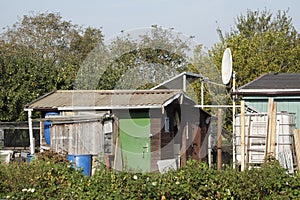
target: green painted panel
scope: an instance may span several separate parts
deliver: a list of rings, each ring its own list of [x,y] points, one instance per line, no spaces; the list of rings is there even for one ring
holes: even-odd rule
[[[281,98],[274,97],[274,99],[277,103],[277,112],[280,112],[285,111],[291,113],[295,113],[296,121],[295,119],[296,124],[296,128],[300,129],[300,98],[295,97],[293,98],[287,98],[279,97]],[[260,112],[267,112],[268,106],[268,100],[267,98],[257,97],[251,97],[253,98],[248,97],[246,98],[245,99],[245,104],[259,111]]]
[[[151,156],[150,158],[151,153],[150,132],[150,118],[146,114],[138,113],[130,113],[132,118],[124,118],[119,120],[120,126],[120,142],[122,150],[122,155],[124,168],[129,171],[140,172],[150,172],[151,162],[150,163]]]

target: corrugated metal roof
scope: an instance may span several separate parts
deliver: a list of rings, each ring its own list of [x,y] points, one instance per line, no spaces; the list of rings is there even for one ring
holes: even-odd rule
[[[300,94],[300,73],[275,73],[271,74],[265,74],[252,81],[247,84],[244,85],[237,89],[236,94],[240,94],[244,95],[248,94],[277,95],[281,94],[292,95],[296,95]]]
[[[107,109],[120,108],[118,109],[127,108],[146,108],[161,107],[164,103],[173,98],[179,96],[184,93],[180,90],[59,90],[43,96],[36,100],[26,105],[25,108],[29,109],[38,110],[63,110],[86,109]]]

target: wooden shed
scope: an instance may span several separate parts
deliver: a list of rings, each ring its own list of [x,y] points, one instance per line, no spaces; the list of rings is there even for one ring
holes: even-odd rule
[[[44,127],[46,121],[51,122],[50,133],[50,144],[47,146],[57,151],[66,151],[70,154],[87,154],[104,159],[109,166],[121,170],[148,172],[159,170],[159,164],[165,161],[174,161],[177,167],[186,164],[187,159],[191,158],[197,160],[206,160],[207,152],[207,146],[206,135],[208,127],[208,119],[210,115],[199,108],[195,107],[196,103],[189,98],[182,90],[58,90],[41,97],[27,105],[25,109],[31,117],[31,112],[41,111],[41,127]],[[41,128],[41,143],[45,148],[45,130]],[[54,112],[59,114],[56,116],[45,118],[49,112]]]
[[[285,111],[283,112],[295,113],[296,117],[296,127],[300,130],[300,73],[269,73],[263,75],[252,81],[238,88],[234,93],[235,94],[241,96],[242,99],[245,100],[245,105],[253,109],[258,112],[267,112],[268,106],[268,100],[271,96],[277,104],[277,111],[280,112]]]
[[[275,136],[273,142],[273,146],[277,148],[273,152],[283,167],[289,170],[289,172],[293,172],[295,166],[300,164],[300,144],[296,139],[297,135],[294,133],[295,129],[300,129],[300,73],[269,73],[263,75],[248,83],[238,88],[233,94],[239,96],[245,103],[245,107],[252,111],[244,115],[245,121],[244,125],[246,130],[245,137],[246,151],[247,162],[256,164],[264,162],[264,159],[267,153],[266,147],[268,143],[267,134],[271,134],[269,130],[273,130]],[[243,157],[239,151],[241,142],[240,141],[239,129],[242,129],[239,125],[241,116],[237,115],[236,135],[237,145],[237,156]],[[275,123],[272,129],[268,127],[271,117],[270,112],[270,105],[276,105],[274,110],[276,110],[274,119]],[[298,152],[298,164],[297,164],[294,151]],[[270,104],[270,100],[276,103],[274,104]]]

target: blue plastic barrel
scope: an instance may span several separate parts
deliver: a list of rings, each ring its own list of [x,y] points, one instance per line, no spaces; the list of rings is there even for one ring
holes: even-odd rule
[[[36,156],[34,155],[28,154],[27,157],[27,161],[29,165],[30,163],[31,162],[32,162],[36,160]]]
[[[50,121],[45,121],[44,124],[44,136],[46,143],[46,144],[50,145],[51,137],[50,131],[51,123]],[[45,118],[50,118],[52,116],[58,116],[59,114],[55,112],[47,112],[45,116]]]
[[[72,162],[72,167],[74,167],[76,169],[83,169],[83,174],[87,176],[90,176],[91,174],[92,156],[90,155],[70,155],[69,153],[68,158],[68,160]]]
[[[45,121],[44,124],[44,136],[46,143],[46,144],[50,145],[51,138],[50,131],[51,122],[49,121]]]

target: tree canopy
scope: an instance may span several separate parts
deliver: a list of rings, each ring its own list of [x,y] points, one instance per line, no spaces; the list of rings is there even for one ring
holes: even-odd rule
[[[266,73],[300,73],[300,45],[299,34],[292,24],[292,18],[288,16],[288,11],[279,11],[274,14],[267,10],[259,11],[253,11],[249,10],[245,15],[236,16],[235,25],[230,32],[224,34],[219,28],[218,30],[220,42],[214,45],[209,51],[209,55],[213,59],[215,64],[221,72],[221,64],[223,53],[226,48],[230,48],[232,53],[233,63],[233,69],[236,73],[236,87],[239,87]],[[227,109],[225,127],[230,131],[232,127],[231,118],[232,120],[232,113]],[[230,93],[232,86],[232,81],[227,88],[228,92]],[[227,95],[227,103],[231,103],[231,96]]]
[[[299,34],[294,27],[287,11],[279,11],[275,14],[268,11],[248,11],[246,15],[237,16],[234,28],[228,33],[224,33],[219,29],[220,42],[215,44],[207,53],[203,53],[203,45],[191,45],[192,38],[183,37],[170,29],[164,29],[156,25],[134,37],[131,32],[125,32],[112,40],[105,43],[101,30],[90,27],[85,28],[63,20],[59,13],[42,13],[34,15],[26,15],[3,33],[0,38],[0,67],[1,73],[0,88],[0,121],[13,121],[26,119],[23,110],[25,104],[53,90],[60,89],[146,89],[164,81],[183,71],[188,71],[201,74],[215,84],[205,85],[205,94],[206,103],[217,104],[223,104],[225,95],[224,88],[217,85],[221,84],[221,63],[223,52],[228,46],[231,50],[233,57],[233,68],[237,76],[237,87],[242,85],[265,73],[280,72],[300,72],[300,55]],[[192,89],[196,97],[200,96],[200,83],[196,82]],[[227,90],[229,91],[232,85],[228,85]]]
[[[95,48],[89,55],[78,72],[75,87],[77,89],[147,89],[187,69],[188,62],[187,53],[189,50],[189,38],[183,38],[180,34],[176,34],[169,29],[163,29],[162,27],[154,26],[150,28],[138,30],[131,32],[125,32],[121,34],[108,43],[99,46],[99,48]],[[135,35],[137,31],[139,35]]]
[[[71,89],[79,66],[86,56],[98,43],[102,41],[102,35],[100,30],[89,27],[83,28],[63,20],[59,14],[51,13],[42,13],[37,15],[26,15],[5,32],[1,35],[0,46],[0,63],[1,75],[0,85],[1,89],[0,94],[0,121],[9,121],[22,120],[26,119],[23,110],[25,104],[48,92],[58,89]]]
[[[210,50],[210,54],[215,61],[217,66],[221,66],[222,55],[224,50],[228,47],[231,49],[233,58],[233,70],[236,71],[237,81],[237,86],[240,86],[265,73],[270,73],[274,72],[285,73],[300,72],[300,45],[299,34],[292,24],[292,18],[288,16],[288,11],[279,11],[275,14],[267,10],[259,11],[254,11],[248,10],[247,14],[238,16],[235,22],[235,27],[228,33],[223,34],[221,30],[218,30],[221,42],[217,44]]]

